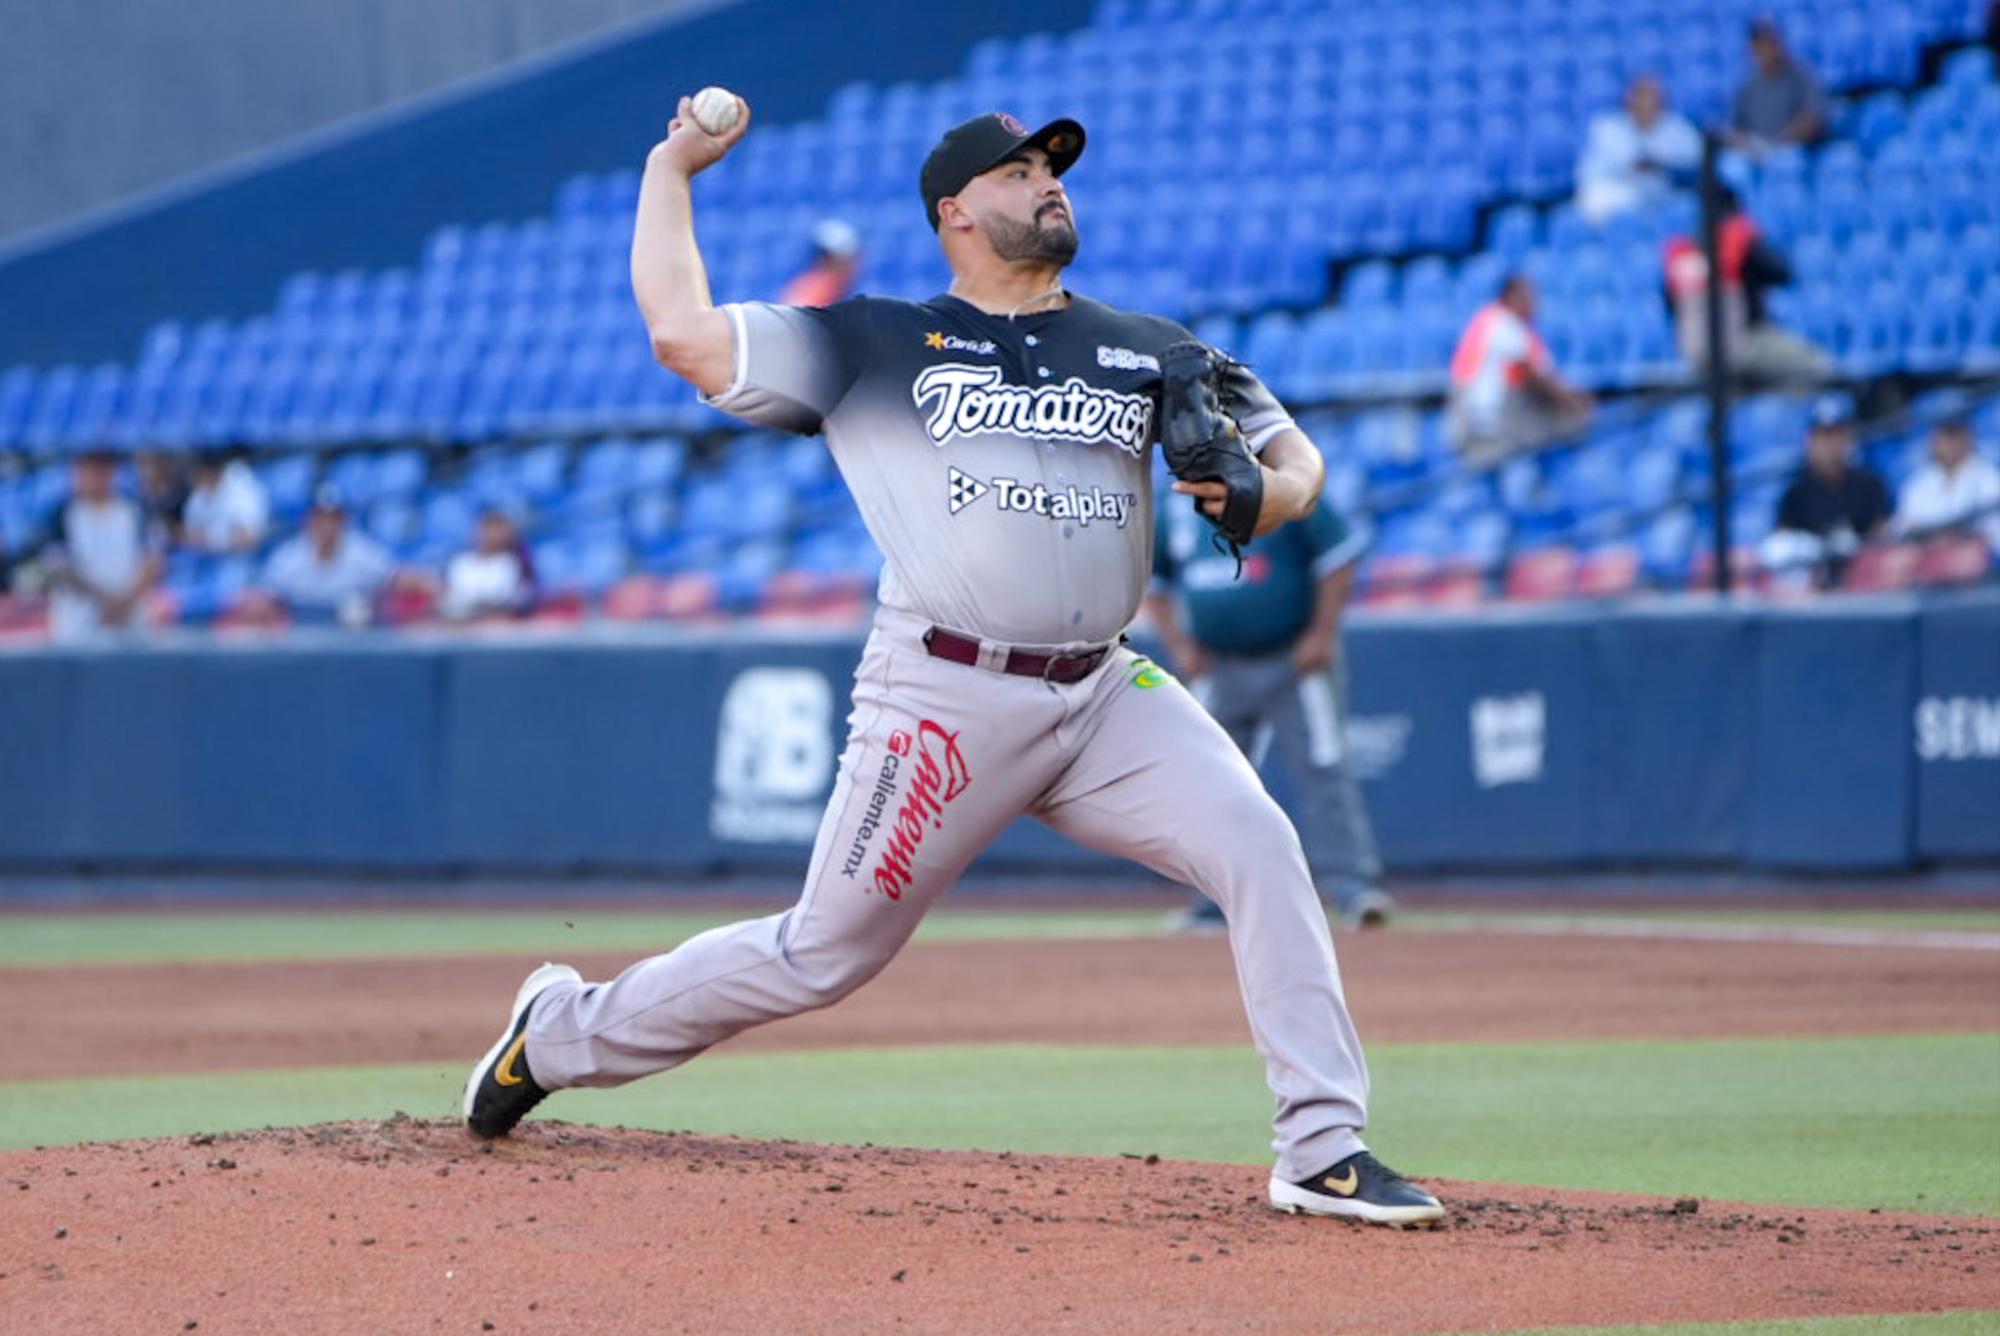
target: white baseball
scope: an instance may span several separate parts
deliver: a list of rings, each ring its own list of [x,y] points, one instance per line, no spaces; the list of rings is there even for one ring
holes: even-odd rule
[[[694,121],[706,133],[713,136],[725,134],[736,124],[740,116],[740,106],[736,95],[719,86],[709,86],[700,90],[692,99],[691,110]]]

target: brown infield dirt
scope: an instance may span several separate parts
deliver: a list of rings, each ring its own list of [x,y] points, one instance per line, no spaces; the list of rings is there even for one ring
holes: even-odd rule
[[[1262,1172],[1243,1166],[794,1145],[536,1123],[497,1147],[480,1148],[454,1127],[399,1117],[385,1122],[0,1154],[0,1322],[9,1332],[868,1332],[1443,1331],[1983,1307],[1996,1303],[2000,1222],[1752,1207],[1440,1182],[1455,1211],[1444,1230],[1411,1234],[1274,1214],[1261,1204]]]
[[[1435,1183],[1453,1210],[1446,1230],[1407,1234],[1277,1215],[1263,1205],[1263,1171],[1240,1166],[758,1143],[537,1122],[493,1148],[471,1142],[455,1127],[401,1118],[375,1123],[0,1153],[0,1332],[1443,1331],[2000,1307],[2000,1221],[1670,1201],[1489,1184]],[[1425,932],[1341,937],[1342,970],[1364,1036],[1373,1042],[2000,1031],[2000,959],[1989,951]],[[8,1079],[472,1058],[490,1042],[527,960],[466,957],[423,960],[40,968],[0,971],[0,1030]],[[920,943],[841,1006],[745,1036],[734,1049],[1012,1041],[1123,1044],[1244,1043],[1248,1038],[1223,940],[1150,940]],[[577,956],[587,975],[605,978],[630,957]]]
[[[1350,1003],[1367,1042],[1490,1041],[2000,1031],[2000,955],[1990,951],[1426,932],[1341,935],[1338,950]],[[0,969],[0,1036],[8,1079],[470,1059],[486,1049],[531,958],[451,958]],[[1248,1042],[1228,946],[1222,938],[919,943],[906,950],[877,980],[833,1008],[752,1032],[730,1043],[730,1051],[996,1042],[1169,1045]],[[567,958],[592,978],[608,978],[633,960],[630,955],[581,954]]]

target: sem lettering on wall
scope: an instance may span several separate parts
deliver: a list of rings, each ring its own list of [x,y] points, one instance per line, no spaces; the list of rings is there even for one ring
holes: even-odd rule
[[[1963,696],[1928,696],[1918,703],[1914,718],[1916,751],[1920,759],[1926,762],[2000,759],[2000,697],[1986,698]]]
[[[760,667],[743,670],[730,682],[719,713],[710,832],[716,839],[752,843],[810,843],[815,836],[836,763],[830,731],[835,698],[827,677],[816,669]]]

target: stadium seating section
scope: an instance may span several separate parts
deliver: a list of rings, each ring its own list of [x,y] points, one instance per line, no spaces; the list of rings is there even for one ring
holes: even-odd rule
[[[1567,201],[1584,127],[1640,71],[1661,74],[1675,106],[1703,124],[1718,121],[1745,66],[1744,27],[1752,12],[1776,12],[1795,50],[1839,96],[1831,141],[1741,166],[1746,206],[1791,258],[1799,281],[1773,303],[1777,319],[1830,351],[1849,390],[1890,375],[1924,386],[2000,375],[2000,194],[1991,179],[2000,100],[1991,51],[1974,45],[1984,0],[1610,0],[1327,4],[1312,0],[1102,0],[1089,28],[982,41],[956,77],[933,83],[849,84],[816,121],[762,128],[698,186],[703,238],[719,299],[769,297],[803,264],[813,223],[838,215],[863,236],[867,290],[917,297],[947,278],[915,193],[916,164],[942,127],[992,107],[1084,120],[1093,144],[1072,178],[1086,240],[1073,285],[1109,300],[1174,314],[1258,367],[1328,450],[1333,498],[1378,520],[1370,599],[1382,607],[1619,594],[1710,580],[1707,414],[1679,360],[1661,290],[1662,240],[1696,226],[1690,195],[1594,227]],[[441,226],[407,269],[293,274],[262,316],[168,322],[150,330],[130,365],[13,367],[0,375],[0,544],[18,556],[67,490],[66,453],[96,442],[174,450],[248,446],[285,532],[326,482],[408,566],[435,569],[464,545],[482,505],[527,515],[539,574],[560,608],[636,618],[777,609],[852,612],[880,562],[820,443],[741,431],[654,364],[630,297],[626,260],[638,177],[626,171],[564,181],[546,218]],[[1453,460],[1435,403],[1464,320],[1516,268],[1540,280],[1544,331],[1566,375],[1609,396],[1598,425],[1582,445],[1474,476]],[[1804,431],[1805,400],[1767,394],[1737,403],[1729,424],[1738,544],[1762,538]],[[195,623],[221,616],[256,576],[253,558],[175,557],[162,615]],[[1856,588],[1984,577],[1987,555],[1960,547],[1956,555],[1884,548],[1849,574]],[[1894,485],[1921,459],[1924,428],[1960,390],[1924,394],[1868,450]],[[1975,400],[1982,448],[2000,443],[2000,400]]]

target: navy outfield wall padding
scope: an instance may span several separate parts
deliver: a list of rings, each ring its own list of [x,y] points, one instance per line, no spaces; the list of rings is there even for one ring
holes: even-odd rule
[[[1762,617],[1755,656],[1754,768],[1745,856],[1757,865],[1805,868],[1885,868],[1906,865],[1912,855],[1914,763],[1910,743],[1910,711],[1914,701],[1917,617],[1910,600],[1869,600]]]
[[[434,855],[448,864],[475,866],[649,868],[685,873],[701,872],[716,860],[703,819],[712,766],[714,656],[707,648],[611,650],[581,645],[484,648],[447,654],[443,756],[443,820]]]
[[[1985,602],[1964,602],[1926,607],[1918,616],[1918,689],[1913,711],[1911,748],[1916,768],[1916,853],[1924,858],[2000,861],[2000,593]]]
[[[1579,861],[1587,855],[1591,704],[1588,621],[1557,613],[1533,619],[1494,619],[1475,624],[1454,620],[1385,620],[1349,631],[1345,648],[1350,668],[1350,727],[1400,738],[1400,745],[1365,761],[1363,788],[1385,860],[1391,868],[1486,864],[1555,864]]]
[[[1726,862],[1741,858],[1745,847],[1754,732],[1755,678],[1746,668],[1753,662],[1759,619],[1741,611],[1722,610],[1639,612],[1599,621],[1592,628],[1591,657],[1595,680],[1588,801],[1590,854],[1604,860]]]
[[[1090,17],[1086,0],[1015,0],[1005,5],[913,5],[880,0],[805,5],[785,0],[744,0],[676,11],[314,135],[0,247],[0,365],[130,358],[144,329],[158,320],[245,316],[272,308],[281,281],[295,270],[414,265],[427,232],[444,223],[517,219],[549,213],[556,185],[577,172],[639,167],[671,117],[676,96],[712,83],[731,87],[749,99],[761,124],[783,124],[817,116],[833,90],[862,72],[852,53],[865,53],[866,76],[879,82],[953,75],[970,43],[997,33],[1081,27]],[[911,161],[907,206],[917,211],[917,161]]]
[[[303,868],[641,870],[695,878],[742,867],[801,874],[844,746],[856,637],[764,638],[638,632],[549,641],[462,642],[316,634],[269,644],[0,653],[0,867],[294,866]],[[2000,597],[1968,596],[1787,609],[1518,614],[1484,618],[1358,618],[1345,641],[1353,692],[1347,743],[1392,870],[1740,861],[1758,867],[1893,869],[1923,858],[1994,861],[2000,849]],[[1023,818],[988,853],[990,866],[1082,875],[1111,869],[1110,862]]]

